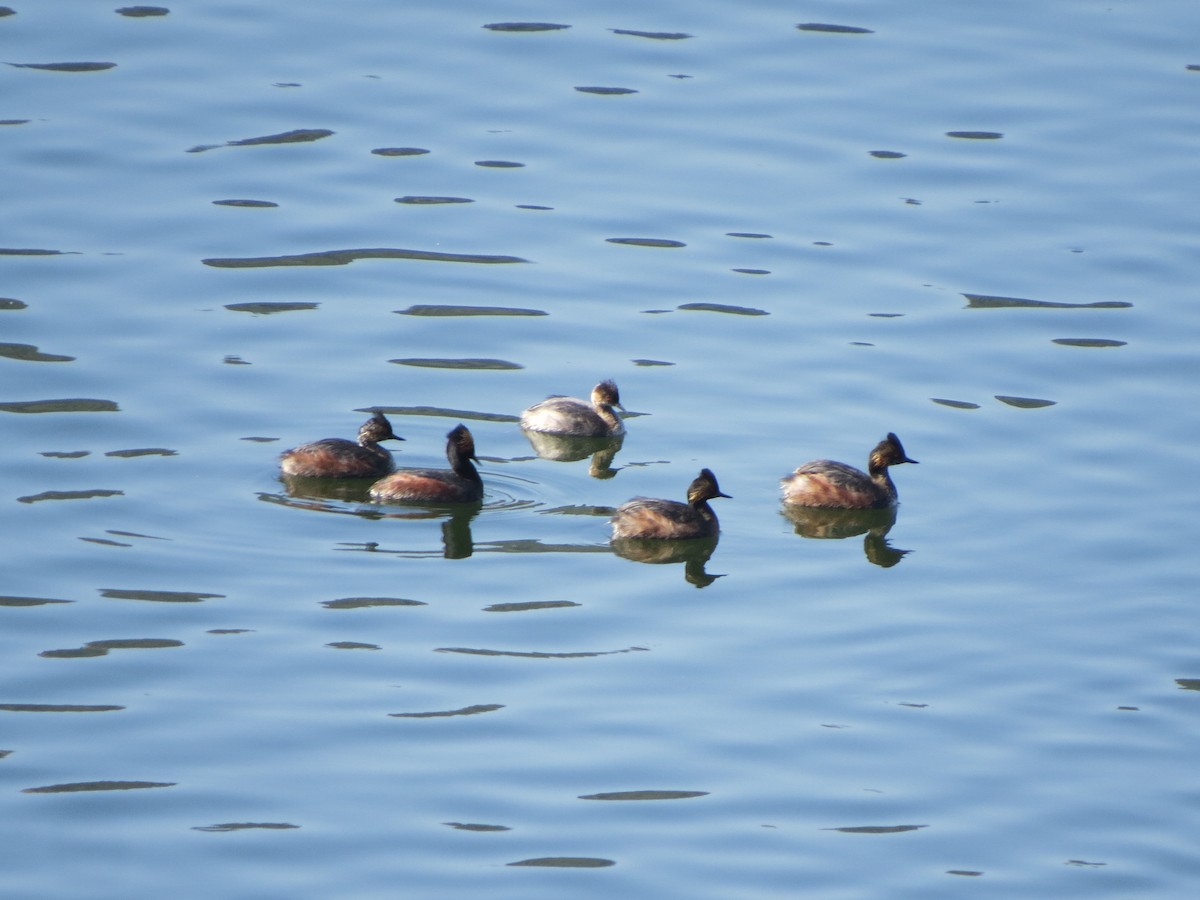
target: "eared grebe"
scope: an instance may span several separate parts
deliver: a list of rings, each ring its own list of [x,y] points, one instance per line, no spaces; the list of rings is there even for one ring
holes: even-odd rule
[[[686,539],[716,537],[719,530],[717,518],[707,502],[711,499],[730,496],[720,491],[715,475],[708,469],[702,469],[687,491],[687,503],[662,499],[634,498],[618,508],[612,520],[612,534],[614,539]]]
[[[481,500],[483,495],[482,480],[471,460],[476,459],[473,435],[464,425],[460,424],[448,433],[446,453],[452,469],[401,469],[375,483],[369,490],[370,497],[381,500],[445,503],[474,502]]]
[[[894,433],[890,433],[870,453],[867,473],[843,463],[827,460],[807,462],[781,481],[784,502],[798,506],[852,509],[875,509],[888,507],[897,503],[897,492],[888,472],[888,466],[918,462],[907,457],[899,440]]]
[[[555,396],[538,403],[523,412],[520,421],[521,427],[529,431],[593,437],[624,435],[624,425],[612,407],[622,408],[617,387],[613,381],[605,380],[596,385],[591,392],[590,403],[576,398]]]
[[[381,477],[394,469],[392,455],[378,444],[384,440],[405,440],[393,433],[389,420],[377,410],[360,428],[357,442],[339,438],[328,438],[304,444],[281,454],[281,468],[284,474],[296,476],[335,478]]]

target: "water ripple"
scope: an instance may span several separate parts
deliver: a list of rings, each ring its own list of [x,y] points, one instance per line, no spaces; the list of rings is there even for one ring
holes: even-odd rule
[[[490,358],[403,358],[387,360],[390,363],[414,367],[429,368],[479,370],[509,370],[524,369],[522,365],[505,360]]]
[[[525,33],[553,31],[567,29],[572,26],[563,24],[532,22],[507,22],[505,23],[495,23],[487,24],[481,27],[490,30],[500,32]]]
[[[205,265],[220,268],[260,268],[290,266],[334,266],[347,265],[359,259],[399,259],[484,264],[501,264],[524,263],[529,261],[516,256],[476,254],[465,254],[393,248],[375,248],[320,251],[267,257],[204,258],[200,261]]]
[[[197,153],[225,146],[233,147],[269,145],[313,142],[334,135],[334,131],[326,129],[296,129],[290,131],[244,139],[228,141],[224,144],[210,145],[199,145],[191,148],[186,152]]]
[[[226,595],[214,593],[179,591],[127,589],[100,589],[100,595],[106,598],[156,602],[189,603],[199,602],[209,599],[223,599]]]
[[[372,154],[387,157],[403,157],[425,155],[431,153],[428,149],[412,147],[390,147],[386,148],[376,148],[371,151]]]
[[[633,246],[656,248],[680,248],[688,246],[685,243],[677,240],[668,239],[625,237],[618,237],[614,238],[607,238],[606,242],[615,244]]]
[[[654,32],[615,28],[609,30],[614,34],[624,36],[632,36],[655,40],[669,41],[684,40],[694,37],[690,34],[679,32]]]
[[[632,791],[606,792],[579,796],[578,799],[591,800],[626,801],[661,800],[687,799],[708,796],[710,792],[706,791],[662,790],[636,790]]]
[[[22,793],[32,794],[51,793],[62,793],[135,790],[176,786],[174,782],[164,782],[113,780],[95,781],[55,784],[23,789]]]
[[[27,69],[74,73],[81,73],[103,71],[117,67],[117,63],[107,62],[63,62],[59,63],[7,63],[13,67]]]
[[[66,604],[76,602],[71,600],[46,598],[17,596],[0,596],[0,607],[27,607],[56,604]]]
[[[60,362],[73,361],[77,358],[68,355],[50,354],[42,352],[34,345],[15,343],[6,343],[0,342],[0,357],[23,361],[48,362]]]
[[[125,710],[126,706],[118,705],[62,704],[8,703],[0,703],[0,711],[23,712],[58,712],[74,713],[120,711]]]
[[[454,653],[471,655],[538,659],[568,659],[589,658],[635,652],[644,652],[648,648],[632,647],[607,651],[579,651],[557,652],[529,651],[512,651],[481,648],[447,647],[436,648],[435,652],[444,653]]]
[[[1093,309],[1111,309],[1132,307],[1133,303],[1122,301],[1101,301],[1077,303],[1073,302],[1048,301],[1011,297],[962,293],[968,301],[967,309],[1015,308]]]
[[[133,18],[160,17],[168,15],[170,10],[164,7],[137,5],[139,6],[123,7],[115,10],[116,13],[123,16]]]
[[[109,400],[82,398],[71,398],[69,399],[55,399],[32,401],[18,401],[0,402],[0,411],[18,413],[104,412],[112,412],[119,411],[118,403]]]
[[[823,23],[802,23],[795,26],[800,31],[839,34],[870,34],[875,33],[871,30],[863,27]]]
[[[74,500],[104,498],[124,495],[124,491],[112,489],[90,489],[86,490],[58,491],[54,490],[45,491],[38,494],[22,496],[17,498],[18,502],[29,504],[51,500]]]
[[[403,315],[429,317],[507,316],[521,317],[543,317],[549,315],[545,310],[512,307],[422,304],[417,304],[402,310],[395,310],[397,314]],[[0,345],[0,355],[2,355],[2,349],[4,345]]]
[[[452,710],[419,712],[395,713],[388,714],[389,717],[402,718],[437,718],[473,715],[495,711],[505,708],[503,704],[477,704]]]

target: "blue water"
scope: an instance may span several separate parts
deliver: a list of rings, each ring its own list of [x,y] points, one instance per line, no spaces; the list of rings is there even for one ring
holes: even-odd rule
[[[397,6],[195,2],[140,17],[70,0],[16,5],[1,21],[0,147],[6,175],[0,238],[0,516],[7,545],[0,594],[0,845],[12,896],[361,897],[941,897],[1183,897],[1200,876],[1193,838],[1200,665],[1193,597],[1198,508],[1187,475],[1195,442],[1196,115],[1199,9],[1183,0],[1144,3],[680,4]],[[445,433],[461,420],[474,432],[488,495],[463,513],[369,503],[362,492],[288,486],[278,479],[277,453],[315,437],[352,436],[370,408],[385,408],[405,442],[393,446],[399,466],[440,466]],[[894,472],[902,501],[893,523],[821,539],[780,512],[777,478],[813,457],[860,464],[889,430],[920,463]],[[709,559],[652,564],[619,557],[608,546],[607,512],[634,494],[679,499],[701,466],[720,477],[721,540]],[[610,463],[541,459],[514,422],[521,409],[554,392],[581,396],[605,376],[620,384],[629,434]]]

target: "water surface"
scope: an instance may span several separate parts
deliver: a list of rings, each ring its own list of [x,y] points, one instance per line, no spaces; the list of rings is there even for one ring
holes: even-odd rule
[[[1182,478],[1194,447],[1196,49],[1200,12],[1181,0],[1139,4],[754,4],[702,11],[684,3],[401,9],[379,2],[344,10],[206,0],[148,13],[65,2],[17,5],[0,22],[6,46],[0,140],[7,171],[0,288],[0,498],[8,560],[0,590],[0,745],[7,883],[14,895],[122,897],[167,885],[186,896],[413,896],[864,897],[1181,897],[1197,877],[1191,834],[1198,667],[1193,592],[1197,505]],[[277,453],[315,437],[348,436],[378,407],[402,436],[398,465],[440,466],[446,431],[462,420],[474,431],[487,492],[480,506],[457,511],[370,503],[364,484],[284,484]],[[778,505],[777,478],[813,457],[861,464],[888,430],[922,463],[896,470],[901,507],[879,518],[789,514]],[[701,466],[721,478],[721,541],[702,553],[623,555],[608,545],[607,514],[634,494],[679,499]],[[552,393],[582,396],[606,376],[620,384],[629,434],[618,447],[552,448],[531,443],[515,424],[521,409]]]

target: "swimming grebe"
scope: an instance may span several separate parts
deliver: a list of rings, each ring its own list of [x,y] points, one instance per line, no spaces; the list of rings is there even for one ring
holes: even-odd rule
[[[718,521],[707,501],[719,497],[730,498],[721,491],[714,475],[708,468],[701,470],[697,478],[690,484],[687,493],[687,503],[662,499],[634,498],[618,508],[612,520],[612,534],[614,539],[691,539],[717,536],[719,529]]]
[[[781,481],[784,502],[798,506],[852,509],[875,509],[888,507],[897,503],[897,492],[887,468],[897,464],[918,462],[907,457],[899,440],[894,433],[890,433],[870,453],[867,473],[843,463],[827,460],[807,462]]]
[[[307,477],[342,478],[377,477],[390,473],[394,467],[392,455],[378,444],[384,440],[405,440],[393,433],[389,420],[377,410],[360,428],[357,442],[339,438],[327,438],[304,444],[281,454],[281,468],[284,474]]]
[[[446,452],[451,469],[401,469],[375,483],[368,491],[372,498],[384,500],[442,503],[475,502],[482,499],[483,487],[481,478],[471,460],[476,459],[473,435],[464,425],[460,424],[448,433]]]
[[[622,408],[617,387],[613,381],[605,380],[596,385],[591,392],[590,403],[577,398],[554,396],[538,403],[523,412],[520,421],[521,427],[529,431],[580,436],[612,436],[624,434],[624,425],[612,407]]]

